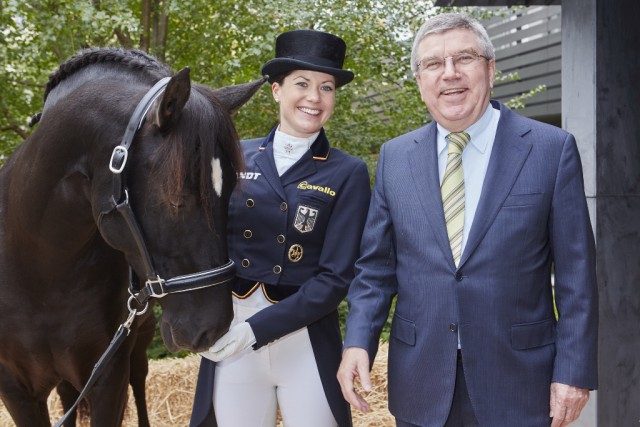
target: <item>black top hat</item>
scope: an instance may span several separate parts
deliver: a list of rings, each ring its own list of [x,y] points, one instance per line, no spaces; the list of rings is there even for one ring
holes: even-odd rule
[[[317,71],[333,75],[336,79],[336,88],[353,81],[354,75],[352,71],[342,69],[346,50],[346,44],[341,38],[331,34],[315,30],[294,30],[280,34],[276,40],[276,58],[269,61],[262,66],[262,75],[268,75],[270,84],[279,76],[294,70],[308,70]]]

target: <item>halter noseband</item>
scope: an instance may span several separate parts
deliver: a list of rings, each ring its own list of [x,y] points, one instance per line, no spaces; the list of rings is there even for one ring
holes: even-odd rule
[[[147,113],[152,104],[165,89],[170,79],[166,77],[156,83],[145,95],[138,104],[129,121],[124,135],[120,144],[114,148],[109,164],[109,168],[113,175],[113,193],[111,197],[111,208],[101,213],[98,220],[98,228],[104,216],[116,211],[122,215],[128,227],[141,255],[144,266],[146,278],[145,286],[141,289],[134,285],[134,279],[135,275],[130,266],[130,292],[132,296],[140,305],[145,306],[150,298],[160,298],[172,293],[185,292],[223,284],[229,282],[235,276],[235,266],[232,260],[219,267],[209,270],[175,277],[167,280],[163,279],[156,273],[151,256],[146,245],[141,229],[129,202],[128,191],[122,180],[122,173],[127,165],[129,149],[138,130],[142,127]]]

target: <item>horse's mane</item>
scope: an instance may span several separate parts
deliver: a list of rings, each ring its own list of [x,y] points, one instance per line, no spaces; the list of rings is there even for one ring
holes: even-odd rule
[[[96,64],[116,64],[120,65],[125,69],[134,70],[138,72],[142,71],[156,80],[171,74],[171,70],[160,62],[155,58],[140,50],[125,50],[117,48],[99,48],[84,49],[60,65],[58,69],[49,75],[49,81],[46,83],[44,96],[45,102],[50,92],[62,81],[76,72],[89,65]]]
[[[220,158],[228,163],[235,172],[243,170],[244,163],[238,143],[238,137],[228,112],[208,87],[193,84],[191,96],[179,120],[167,137],[167,142],[157,147],[154,153],[156,167],[151,172],[154,180],[162,185],[164,196],[171,201],[178,198],[187,184],[199,188],[201,201],[209,213],[214,203],[214,191],[211,179],[209,163],[213,157]],[[58,69],[50,75],[45,88],[45,99],[63,81],[85,67],[95,64],[113,65],[125,72],[129,70],[132,75],[139,75],[153,83],[163,77],[173,75],[172,71],[155,58],[140,50],[125,50],[117,48],[94,48],[81,51],[60,65]],[[194,141],[195,145],[184,144],[184,141]],[[235,183],[235,173],[231,177]]]

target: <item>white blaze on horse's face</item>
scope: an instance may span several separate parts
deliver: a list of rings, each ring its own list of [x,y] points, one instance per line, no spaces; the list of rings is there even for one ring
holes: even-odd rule
[[[214,157],[211,162],[212,168],[212,172],[211,174],[213,187],[218,197],[221,197],[223,182],[222,174],[222,170],[219,159]]]

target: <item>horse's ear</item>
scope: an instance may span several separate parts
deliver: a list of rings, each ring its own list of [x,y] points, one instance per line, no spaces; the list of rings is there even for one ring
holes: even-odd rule
[[[265,76],[263,78],[244,84],[229,86],[212,91],[216,97],[227,110],[231,113],[235,112],[251,98],[269,77]]]
[[[190,95],[191,86],[190,79],[190,69],[185,67],[174,75],[170,80],[165,90],[157,110],[157,123],[161,130],[166,130],[172,126],[180,115]]]

